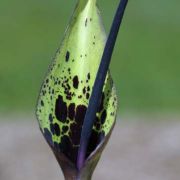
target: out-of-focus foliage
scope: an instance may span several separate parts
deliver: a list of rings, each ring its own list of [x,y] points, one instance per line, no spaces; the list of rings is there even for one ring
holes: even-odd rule
[[[180,0],[175,0],[171,1],[163,0],[150,1],[148,0],[138,0],[134,1],[130,1],[126,13],[122,27],[117,42],[111,66],[111,72],[117,88],[119,96],[121,110],[133,109],[138,111],[159,110],[178,110],[180,107],[180,53],[179,49],[180,45],[180,13],[179,15]],[[51,60],[57,48],[60,44],[62,38],[67,24],[74,8],[76,1],[72,0],[67,1],[63,0],[56,0],[52,1],[44,0],[33,0],[29,1],[17,0],[1,0],[0,3],[0,110],[32,110],[35,106],[41,83],[47,70]],[[107,1],[99,0],[99,6],[103,16],[105,25],[108,32],[116,6],[119,0]]]

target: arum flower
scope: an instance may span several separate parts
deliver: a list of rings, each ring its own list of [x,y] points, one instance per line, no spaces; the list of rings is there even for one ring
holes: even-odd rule
[[[110,136],[115,123],[117,108],[117,99],[116,90],[108,68],[119,27],[127,2],[122,0],[117,12],[108,41],[106,36],[98,8],[97,9],[96,0],[79,0],[70,22],[66,31],[61,45],[57,52],[44,81],[42,85],[38,101],[37,110],[37,117],[41,131],[52,150],[64,173],[65,179],[90,179],[103,150]]]

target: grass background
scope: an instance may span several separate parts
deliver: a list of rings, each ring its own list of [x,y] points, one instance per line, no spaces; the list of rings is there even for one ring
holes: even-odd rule
[[[180,0],[175,0],[171,1],[165,0],[156,0],[152,1],[146,0],[130,0],[128,6],[113,56],[113,60],[111,64],[111,72],[118,91],[120,102],[120,111],[155,112],[178,111],[180,107],[180,75],[179,71],[180,67],[180,12],[179,14]],[[0,112],[13,112],[34,111],[37,98],[41,83],[53,56],[57,48],[60,44],[66,27],[76,3],[76,0],[30,0],[26,1],[22,0],[1,0],[0,3]],[[99,5],[107,32],[108,33],[115,10],[119,0],[106,1],[104,0],[98,0]]]

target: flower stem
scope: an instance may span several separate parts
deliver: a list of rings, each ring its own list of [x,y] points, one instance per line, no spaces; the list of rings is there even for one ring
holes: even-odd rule
[[[121,0],[120,2],[114,18],[108,38],[106,44],[101,61],[96,78],[94,85],[94,86],[90,99],[87,111],[86,112],[81,134],[81,138],[80,145],[78,153],[77,166],[80,171],[83,166],[84,166],[84,164],[86,156],[87,148],[91,134],[95,118],[99,103],[99,100],[101,96],[104,83],[109,66],[111,59],[113,51],[117,37],[122,20],[126,6],[128,2],[128,0]]]

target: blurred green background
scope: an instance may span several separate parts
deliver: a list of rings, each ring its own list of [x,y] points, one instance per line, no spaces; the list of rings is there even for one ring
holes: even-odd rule
[[[120,33],[118,38],[111,65],[111,72],[118,91],[120,102],[120,108],[119,109],[122,113],[127,111],[144,112],[171,112],[178,111],[180,107],[180,75],[179,71],[180,67],[180,12],[179,14],[180,0],[175,0],[171,1],[167,0],[157,0],[153,1],[145,0],[130,0],[124,19]],[[66,27],[76,3],[76,0],[31,0],[27,1],[21,0],[1,0],[0,3],[0,96],[0,112],[13,112],[34,111],[39,90],[42,81],[54,54],[60,44]],[[119,0],[106,1],[104,0],[98,0],[99,5],[107,32],[108,32],[110,27],[115,10]]]

